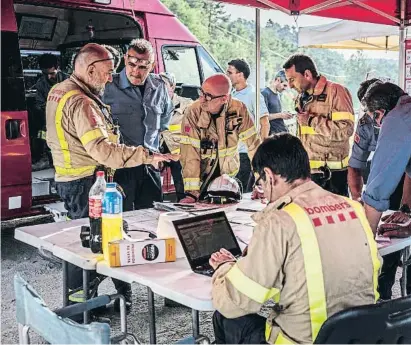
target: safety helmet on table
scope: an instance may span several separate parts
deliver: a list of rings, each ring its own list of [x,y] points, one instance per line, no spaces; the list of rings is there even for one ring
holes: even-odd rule
[[[227,203],[238,202],[242,197],[242,191],[240,185],[236,179],[231,177],[227,174],[223,174],[222,176],[218,177],[211,182],[207,188],[205,199],[212,203],[216,203],[221,204]]]

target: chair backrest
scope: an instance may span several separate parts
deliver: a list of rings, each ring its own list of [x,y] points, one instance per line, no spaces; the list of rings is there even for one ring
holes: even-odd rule
[[[323,325],[315,341],[318,344],[382,344],[407,344],[411,343],[411,296],[406,297],[392,300],[376,304],[356,307],[341,311],[330,317]]]
[[[110,344],[110,325],[103,323],[92,323],[88,325],[80,325],[69,319],[63,319],[50,310],[45,303],[37,293],[20,275],[16,274],[14,278],[14,283],[16,303],[16,316],[19,327],[24,326],[28,327],[47,341],[52,344]]]

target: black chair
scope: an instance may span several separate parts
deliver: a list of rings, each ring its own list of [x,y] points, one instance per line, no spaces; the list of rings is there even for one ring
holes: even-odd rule
[[[400,298],[376,304],[356,307],[339,312],[330,317],[322,326],[315,341],[316,344],[407,344],[411,344],[411,296]]]

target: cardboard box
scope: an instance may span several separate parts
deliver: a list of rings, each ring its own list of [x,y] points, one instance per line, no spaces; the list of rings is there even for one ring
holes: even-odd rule
[[[116,267],[152,263],[171,262],[176,260],[176,244],[174,238],[170,238],[166,239],[160,239],[144,240],[133,242],[125,240],[114,241],[109,243],[109,267]]]

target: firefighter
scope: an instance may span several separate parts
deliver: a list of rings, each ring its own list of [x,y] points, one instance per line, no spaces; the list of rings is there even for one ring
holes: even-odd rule
[[[373,235],[360,203],[327,191],[311,181],[308,155],[299,139],[286,132],[267,139],[260,145],[253,159],[253,169],[259,176],[258,181],[270,203],[265,209],[253,216],[256,225],[246,255],[237,260],[227,251],[223,249],[211,255],[210,264],[215,270],[212,280],[212,292],[213,304],[216,310],[213,321],[216,343],[242,344],[281,343],[313,343],[323,323],[332,315],[346,308],[374,303],[378,300],[377,283],[381,261]],[[268,299],[275,302],[268,319],[257,314]]]
[[[180,145],[181,125],[185,109],[194,102],[189,98],[185,98],[180,96],[175,93],[176,85],[176,79],[174,75],[168,72],[163,72],[159,74],[165,83],[174,107],[174,113],[171,119],[168,130],[161,132],[161,146],[164,152],[170,152],[174,154],[180,154]],[[178,201],[184,198],[184,186],[182,174],[182,167],[180,161],[171,161],[166,164],[170,166],[177,198]]]
[[[84,218],[88,216],[88,193],[94,181],[94,173],[101,165],[112,169],[137,166],[144,164],[157,164],[161,161],[168,160],[172,156],[153,153],[141,146],[135,147],[118,144],[118,134],[112,122],[109,109],[100,99],[106,83],[111,80],[114,67],[114,57],[107,49],[97,44],[92,43],[84,46],[79,52],[75,60],[74,72],[68,79],[54,87],[49,93],[46,107],[47,141],[52,153],[55,169],[56,188],[63,201],[70,219]],[[83,292],[77,288],[82,286],[82,271],[78,267],[69,264],[69,274],[68,281],[69,289],[76,292],[69,295],[69,300],[73,302],[79,302],[84,300]],[[131,306],[131,295],[126,296],[128,305]],[[114,170],[107,170],[112,175]]]
[[[203,197],[209,183],[214,179],[224,174],[235,177],[240,169],[238,147],[240,140],[248,146],[248,154],[251,160],[259,144],[260,140],[252,119],[246,107],[241,101],[234,99],[230,96],[231,86],[230,78],[223,74],[216,74],[206,79],[199,91],[200,98],[187,109],[182,124],[182,132],[180,145],[181,159],[186,197],[180,202],[187,203],[192,203]]]
[[[347,171],[349,150],[349,138],[353,134],[354,126],[353,103],[349,91],[341,85],[327,80],[324,76],[319,75],[316,66],[310,57],[302,54],[295,54],[288,59],[283,66],[290,87],[295,89],[299,94],[296,100],[296,104],[298,127],[298,134],[309,156],[312,180],[331,192],[348,197]]]

